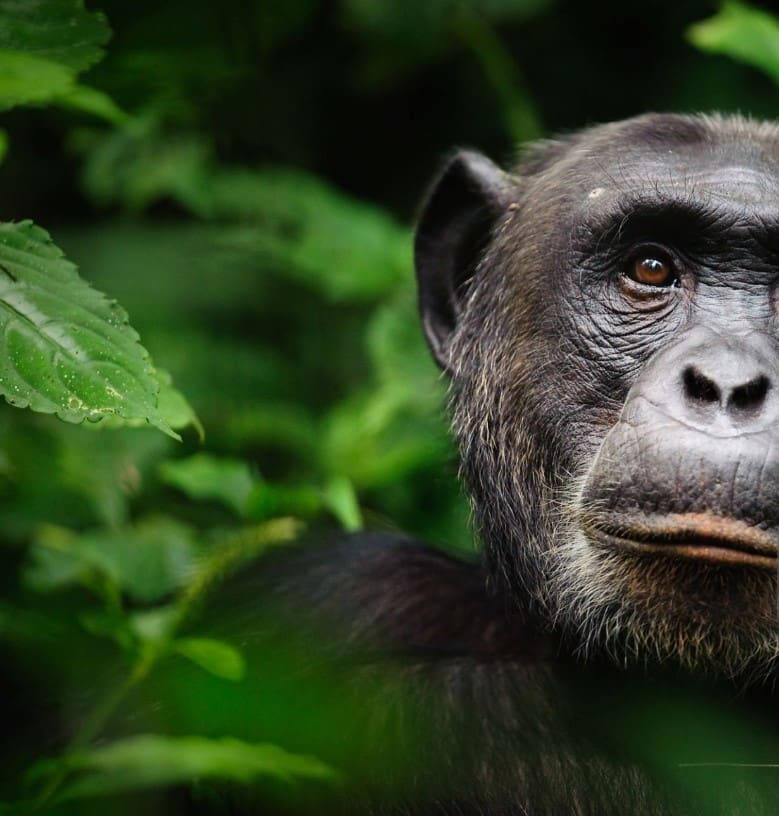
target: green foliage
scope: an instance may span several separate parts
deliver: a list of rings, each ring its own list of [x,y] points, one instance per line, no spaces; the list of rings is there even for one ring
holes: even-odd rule
[[[238,681],[243,679],[246,670],[244,658],[235,648],[223,642],[212,639],[200,638],[184,638],[176,641],[174,645],[175,651],[216,676],[233,681]]]
[[[147,603],[161,600],[183,586],[191,575],[198,550],[192,531],[178,522],[164,518],[142,520],[130,527],[77,535],[61,528],[43,527],[34,541],[31,551],[32,564],[26,575],[28,584],[40,592],[75,583],[95,588],[109,600],[122,593],[136,602]]]
[[[180,489],[194,499],[215,499],[223,502],[239,514],[243,513],[254,483],[249,467],[245,461],[230,459],[220,459],[205,453],[198,453],[186,459],[163,462],[160,467],[160,476],[164,482]]]
[[[175,435],[166,419],[158,410],[157,399],[160,385],[149,358],[121,307],[80,280],[73,265],[64,259],[45,231],[27,221],[17,224],[0,224],[0,334],[3,340],[0,358],[0,392],[10,404],[52,414],[70,422],[97,421],[108,416],[146,421],[167,433]]]
[[[0,5],[0,49],[7,51],[23,50],[49,62],[60,64],[76,72],[81,72],[91,67],[103,57],[103,49],[110,37],[110,31],[105,16],[99,12],[90,12],[85,9],[83,0],[1,0]]]
[[[4,0],[0,5],[0,110],[23,104],[54,103],[83,110],[113,122],[120,122],[126,117],[109,97],[94,89],[76,84],[77,75],[102,59],[104,46],[110,37],[110,30],[103,14],[85,10],[83,0]]]
[[[128,792],[184,782],[196,778],[225,780],[248,783],[262,776],[272,776],[284,779],[305,778],[334,781],[335,773],[316,758],[291,754],[273,745],[247,743],[234,739],[207,739],[200,737],[164,737],[156,735],[138,735],[73,757],[69,762],[69,770],[78,774],[63,790],[58,799],[64,800]]]
[[[273,169],[255,171],[216,167],[205,144],[196,140],[165,137],[148,122],[134,123],[99,140],[85,139],[89,149],[83,177],[87,192],[103,204],[119,201],[132,210],[141,209],[164,197],[171,196],[196,215],[226,225],[218,236],[223,244],[255,258],[265,268],[276,269],[321,292],[334,301],[370,300],[385,294],[408,279],[411,263],[409,233],[381,210],[353,200],[319,180],[300,171]]]
[[[735,59],[757,67],[773,78],[779,84],[779,19],[766,12],[746,4],[729,0],[715,16],[689,28],[688,36],[692,43],[703,50],[727,55]]]

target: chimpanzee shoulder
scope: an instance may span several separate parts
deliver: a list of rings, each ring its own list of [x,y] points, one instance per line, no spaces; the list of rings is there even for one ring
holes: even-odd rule
[[[481,558],[473,553],[453,553],[396,533],[365,531],[352,534],[330,534],[267,554],[255,568],[241,573],[231,583],[230,592],[222,592],[235,610],[244,598],[247,615],[256,616],[258,602],[270,609],[278,620],[291,619],[304,628],[316,627],[350,650],[371,646],[385,655],[465,657],[478,660],[547,658],[553,654],[553,641],[540,630],[530,614],[492,587]]]

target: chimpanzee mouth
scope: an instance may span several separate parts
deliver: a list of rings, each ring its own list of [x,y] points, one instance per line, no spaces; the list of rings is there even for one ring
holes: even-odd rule
[[[646,554],[656,554],[680,559],[704,561],[712,564],[748,566],[777,570],[778,561],[779,540],[766,532],[741,520],[701,513],[674,513],[654,516],[630,516],[624,515],[590,518],[582,523],[585,534],[596,543]]]

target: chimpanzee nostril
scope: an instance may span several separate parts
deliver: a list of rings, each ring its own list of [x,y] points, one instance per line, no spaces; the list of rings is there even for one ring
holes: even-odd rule
[[[687,398],[700,403],[719,403],[721,399],[721,393],[719,387],[714,382],[693,366],[687,366],[683,372],[683,380],[685,395]]]
[[[652,406],[672,421],[714,437],[727,437],[761,432],[766,429],[779,427],[779,340],[756,331],[748,334],[731,334],[723,330],[716,332],[695,325],[672,345],[658,353],[634,385],[625,406],[625,421],[633,422],[644,404]],[[634,407],[631,401],[633,397],[640,397]]]
[[[733,389],[728,401],[728,409],[732,411],[741,412],[753,411],[759,409],[763,404],[770,387],[770,382],[766,376],[761,375],[748,382]]]

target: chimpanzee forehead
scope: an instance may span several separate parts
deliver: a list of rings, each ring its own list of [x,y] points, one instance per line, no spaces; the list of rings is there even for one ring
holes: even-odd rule
[[[668,155],[664,157],[653,156],[633,157],[604,166],[601,174],[596,171],[589,178],[590,183],[582,192],[588,201],[602,205],[611,199],[629,196],[661,200],[699,201],[711,206],[738,209],[747,214],[752,208],[757,212],[764,210],[779,211],[779,168],[768,165],[757,166],[739,161],[737,157],[690,157]]]
[[[751,199],[764,187],[772,188],[779,176],[779,129],[772,123],[755,124],[738,117],[685,117],[672,116],[646,117],[619,124],[610,142],[609,156],[618,174],[636,180],[656,179],[660,183],[703,185],[715,193],[732,186],[735,194]]]
[[[625,211],[625,202],[635,201],[661,207],[663,203],[706,207],[712,211],[732,215],[736,221],[779,221],[779,131],[772,124],[754,132],[742,132],[742,120],[734,119],[716,120],[716,124],[705,119],[672,117],[673,123],[680,118],[684,126],[670,127],[664,116],[663,127],[648,127],[645,121],[638,128],[635,122],[620,123],[614,131],[598,133],[585,150],[575,151],[580,183],[569,186],[569,191],[576,190],[576,202],[571,201],[573,211],[598,212],[618,207]],[[609,150],[603,150],[608,139]]]

